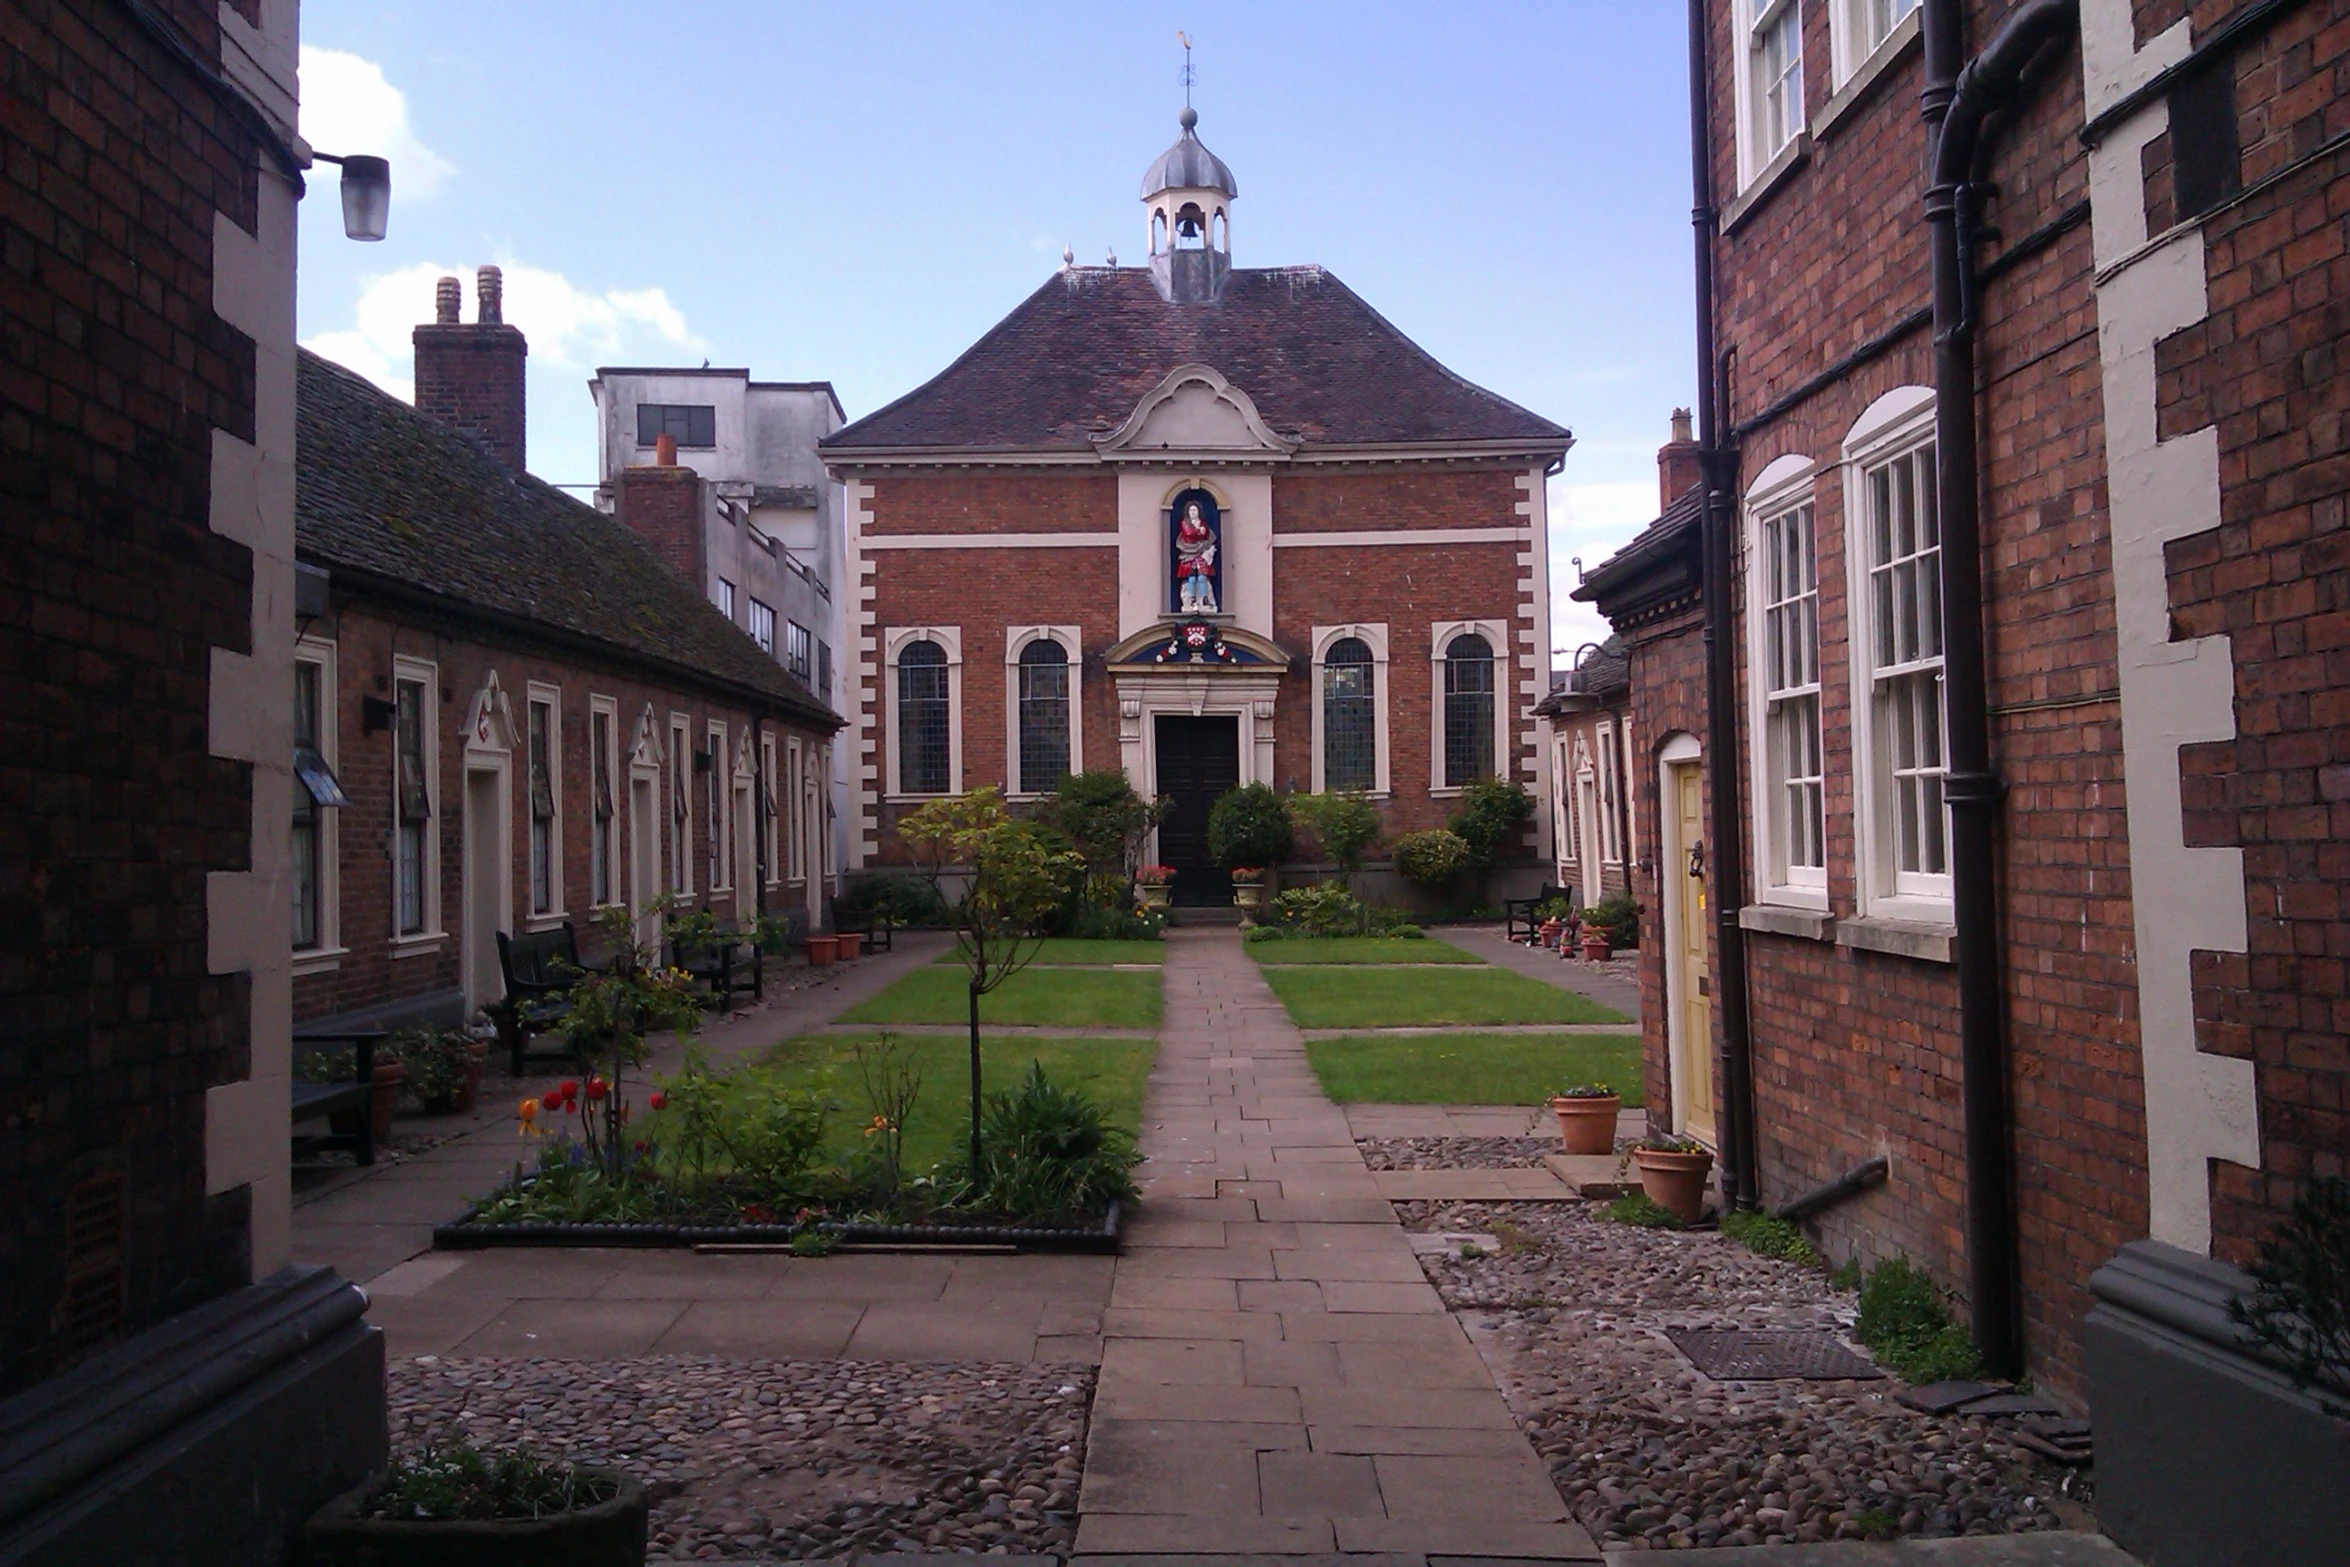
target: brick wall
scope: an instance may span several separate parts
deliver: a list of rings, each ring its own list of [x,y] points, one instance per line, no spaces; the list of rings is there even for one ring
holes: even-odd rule
[[[1640,622],[1618,626],[1630,646],[1629,710],[1635,723],[1630,754],[1634,832],[1628,885],[1640,910],[1639,974],[1643,1047],[1643,1082],[1648,1124],[1656,1132],[1675,1130],[1670,1028],[1669,946],[1662,875],[1665,859],[1666,811],[1678,808],[1662,794],[1662,752],[1679,737],[1705,737],[1704,655],[1699,608],[1690,602]],[[1710,1038],[1704,1046],[1709,1060],[1718,1046]]]
[[[623,468],[616,482],[616,516],[650,543],[681,579],[705,596],[709,593],[703,482],[697,472],[689,467],[640,465]]]
[[[437,321],[413,328],[415,407],[473,436],[512,472],[526,471],[526,340],[520,330],[502,321],[502,284],[497,267],[480,268],[478,321],[459,325],[447,278],[442,281]]]
[[[15,0],[0,9],[10,122],[0,180],[0,260],[7,290],[0,370],[0,669],[6,671],[0,827],[0,1195],[10,1216],[0,1238],[0,1395],[39,1378],[81,1352],[247,1282],[246,1190],[206,1198],[205,1089],[246,1074],[248,978],[207,974],[206,873],[245,868],[252,844],[249,767],[208,755],[210,650],[252,647],[249,550],[209,528],[213,430],[255,436],[255,345],[214,314],[214,214],[251,233],[256,223],[257,144],[241,122],[117,8]],[[86,1317],[68,1309],[66,1217],[74,1195],[117,1180],[124,1200],[119,1246],[91,1251]],[[218,15],[195,0],[160,7],[217,67]]]

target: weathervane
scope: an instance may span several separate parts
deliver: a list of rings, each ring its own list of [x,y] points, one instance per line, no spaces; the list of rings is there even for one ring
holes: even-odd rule
[[[1196,75],[1191,59],[1193,44],[1187,32],[1178,30],[1178,39],[1184,51],[1184,63],[1181,69],[1179,80],[1185,91],[1185,105],[1188,110],[1191,106],[1191,89],[1196,79]]]

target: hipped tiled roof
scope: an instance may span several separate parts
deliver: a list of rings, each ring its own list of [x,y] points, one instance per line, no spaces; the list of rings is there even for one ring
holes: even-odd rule
[[[563,640],[595,643],[625,658],[665,667],[678,677],[761,698],[770,709],[829,732],[842,723],[623,524],[528,474],[511,474],[468,438],[343,368],[306,350],[300,353],[297,386],[297,555],[305,562],[374,578],[505,620],[539,626]]]
[[[826,451],[901,448],[1084,450],[1127,418],[1142,397],[1180,365],[1211,365],[1250,397],[1270,427],[1313,446],[1521,442],[1531,449],[1565,448],[1569,431],[1447,370],[1330,273],[1318,267],[1236,270],[1213,303],[1170,303],[1160,297],[1148,268],[1068,268],[1055,275],[934,380],[824,440]]]

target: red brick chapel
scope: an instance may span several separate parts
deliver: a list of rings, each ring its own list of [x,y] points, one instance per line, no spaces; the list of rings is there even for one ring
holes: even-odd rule
[[[1152,852],[1177,870],[1177,901],[1224,902],[1227,883],[1205,854],[1207,805],[1235,783],[1264,782],[1283,792],[1360,788],[1379,800],[1389,836],[1443,823],[1464,785],[1496,773],[1543,792],[1547,762],[1530,708],[1548,687],[1549,621],[1544,483],[1572,442],[1568,430],[1450,373],[1323,267],[1236,268],[1231,262],[1232,171],[1200,142],[1188,107],[1179,138],[1145,175],[1146,264],[1063,268],[935,378],[821,443],[848,496],[849,579],[858,584],[849,704],[857,756],[851,863],[902,861],[895,822],[927,798],[992,784],[1016,801],[1045,793],[1069,770],[1122,768],[1144,794],[1174,802]],[[1527,871],[1548,854],[1546,819],[1528,830]]]

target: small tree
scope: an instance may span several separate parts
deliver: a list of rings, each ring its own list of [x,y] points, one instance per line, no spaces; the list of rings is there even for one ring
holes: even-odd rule
[[[1353,878],[1361,869],[1371,847],[1376,843],[1382,826],[1376,805],[1362,791],[1340,791],[1291,796],[1288,803],[1292,817],[1308,831],[1339,869],[1342,883],[1350,894],[1353,890]]]
[[[1486,778],[1471,784],[1463,791],[1461,806],[1450,825],[1453,832],[1469,847],[1469,867],[1476,873],[1478,901],[1483,902],[1488,873],[1505,854],[1533,814],[1533,800],[1524,787],[1513,780]]]
[[[1251,783],[1228,791],[1212,805],[1208,823],[1208,846],[1211,859],[1225,868],[1276,866],[1290,857],[1294,842],[1291,824],[1279,798],[1267,784]]]
[[[999,791],[989,787],[929,802],[900,821],[898,831],[944,903],[968,979],[968,1028],[971,1100],[969,1152],[973,1172],[980,1170],[983,1101],[980,1000],[1032,961],[1041,943],[1040,927],[1061,908],[1084,864],[1077,854],[1054,847],[1042,832],[1009,816]],[[944,879],[949,869],[967,871],[968,880],[960,898],[947,896]]]
[[[645,1064],[649,1034],[672,1030],[690,1047],[703,1010],[691,978],[679,969],[660,964],[657,944],[637,941],[629,909],[616,905],[597,911],[595,921],[611,948],[612,960],[601,969],[580,971],[571,988],[563,1028],[567,1042],[589,1071],[582,1127],[588,1156],[608,1177],[623,1175],[627,1160],[622,1130],[630,1111],[625,1096],[626,1071]],[[655,905],[665,917],[674,917],[675,899],[665,898]]]
[[[1084,864],[1086,880],[1097,903],[1123,905],[1126,885],[1140,862],[1141,848],[1150,830],[1163,818],[1167,803],[1145,801],[1121,770],[1096,770],[1065,775],[1053,793],[1039,805],[1037,817],[1065,834]]]

